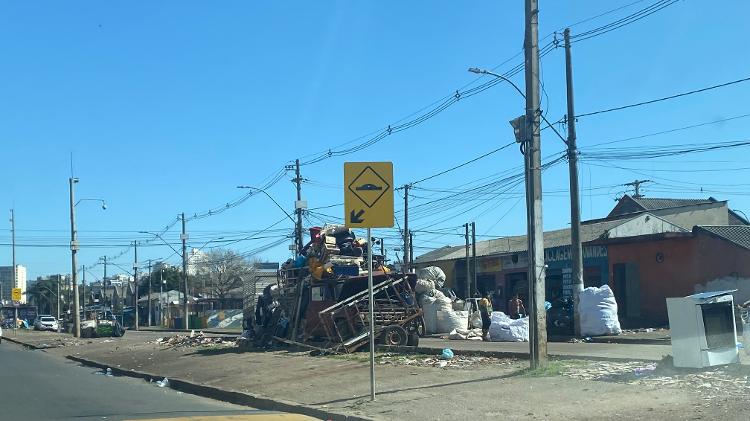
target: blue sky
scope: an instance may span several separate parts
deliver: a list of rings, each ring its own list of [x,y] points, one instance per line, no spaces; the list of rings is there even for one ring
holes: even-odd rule
[[[1,149],[0,208],[17,210],[18,263],[28,266],[31,276],[70,271],[68,240],[68,182],[71,153],[79,198],[103,198],[109,206],[104,212],[92,201],[77,206],[81,264],[92,265],[102,255],[116,256],[129,241],[149,238],[137,231],[159,231],[183,212],[190,216],[241,197],[237,184],[260,185],[285,165],[384,128],[468,84],[485,82],[465,70],[472,66],[492,68],[521,52],[523,37],[523,1],[220,2],[174,1],[150,2],[5,2],[0,8]],[[720,7],[709,1],[685,0],[628,26],[573,46],[576,111],[580,113],[651,99],[750,76],[745,30],[750,3],[734,0]],[[421,125],[390,136],[363,151],[302,167],[303,195],[311,208],[341,203],[344,161],[393,161],[396,185],[420,179],[509,143],[514,137],[507,121],[523,113],[524,102],[508,84],[501,84],[459,103]],[[619,185],[640,177],[657,181],[643,188],[648,197],[714,197],[729,200],[732,208],[748,211],[747,148],[715,152],[620,163],[629,170],[598,166],[610,163],[583,162],[580,169],[583,219],[603,217],[626,188]],[[747,114],[749,82],[644,107],[580,119],[577,127],[580,147]],[[501,195],[487,190],[469,200],[438,200],[413,215],[417,255],[433,247],[462,242],[459,225],[474,220],[480,235],[515,235],[526,231],[521,185]],[[279,222],[256,239],[228,245],[242,253],[261,249],[291,233],[291,224],[271,201],[260,194],[219,215],[187,222],[191,246],[199,247],[214,238],[239,239]],[[431,191],[414,191],[413,205],[440,198],[523,163],[517,148],[511,147],[449,174],[418,184]],[[743,117],[722,123],[624,142],[613,146],[658,146],[744,139],[749,118]],[[634,1],[542,1],[540,7],[540,38],[569,25]],[[563,163],[543,173],[545,229],[563,228],[569,220],[567,167]],[[543,109],[552,122],[565,115],[564,53],[559,47],[542,59]],[[611,14],[573,26],[573,34],[602,25],[654,3],[644,0]],[[291,212],[295,192],[290,172],[268,192]],[[175,257],[168,247],[154,243],[139,249],[139,260]],[[563,143],[548,130],[543,133],[543,156],[563,151]],[[262,259],[283,260],[289,256],[287,241],[257,255]],[[0,261],[10,264],[9,224],[0,231]],[[127,268],[134,259],[130,251],[114,260]],[[397,247],[393,231],[384,231],[387,248]],[[343,208],[333,207],[317,211],[340,218]],[[502,73],[522,61],[520,56],[496,69]],[[163,236],[173,243],[179,236],[176,226]],[[522,73],[512,79],[523,88]],[[306,226],[320,221],[312,214]],[[403,207],[397,195],[397,216]],[[441,236],[419,230],[446,232]]]

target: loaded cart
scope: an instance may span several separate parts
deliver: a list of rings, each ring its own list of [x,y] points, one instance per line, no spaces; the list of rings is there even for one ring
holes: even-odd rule
[[[386,345],[405,346],[403,345],[418,346],[419,332],[424,330],[424,325],[421,308],[417,305],[412,285],[416,279],[413,274],[392,275],[380,273],[373,273],[373,280],[375,336],[377,341]],[[352,352],[369,342],[370,329],[369,324],[369,294],[366,288],[319,312],[320,321],[332,343],[331,349],[348,352]],[[363,284],[355,279],[350,279],[350,283]],[[358,277],[364,279],[365,285],[368,277]],[[343,289],[342,296],[346,295],[347,291]]]

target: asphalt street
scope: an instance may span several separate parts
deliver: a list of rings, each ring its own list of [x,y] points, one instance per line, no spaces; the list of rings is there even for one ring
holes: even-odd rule
[[[9,341],[3,341],[0,345],[0,420],[88,420],[173,419],[199,416],[203,419],[251,419],[300,419],[293,415],[267,412],[182,393],[166,388],[160,388],[143,380],[125,377],[101,375],[96,369],[84,367],[41,351],[28,350]]]

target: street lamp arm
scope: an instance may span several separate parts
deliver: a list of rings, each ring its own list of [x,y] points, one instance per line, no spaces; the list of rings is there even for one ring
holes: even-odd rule
[[[96,198],[82,198],[84,199],[79,199],[75,204],[74,206],[77,206],[80,202],[85,201],[93,201],[100,202],[102,205],[102,209],[106,210],[107,206],[105,200]]]
[[[269,194],[263,189],[251,186],[250,186],[240,185],[242,186],[237,186],[238,189],[250,189],[255,191],[259,191],[266,195],[278,208],[282,210],[287,217],[294,223],[296,224],[296,222],[292,216]]]
[[[509,79],[502,75],[483,69],[473,67],[468,69],[469,72],[477,74],[482,74],[492,76],[500,79],[508,83],[525,99],[526,97],[522,90],[513,82]],[[567,139],[561,135],[542,113],[539,114],[541,118],[554,132],[566,145],[568,143]]]
[[[480,74],[489,75],[500,79],[505,81],[515,88],[522,97],[526,98],[524,93],[516,84],[506,77],[488,70],[473,67],[468,69],[468,71],[476,74]]]

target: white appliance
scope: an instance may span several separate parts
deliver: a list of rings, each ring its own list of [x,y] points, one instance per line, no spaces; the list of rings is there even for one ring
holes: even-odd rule
[[[737,290],[726,290],[700,293],[681,298],[666,298],[669,319],[674,367],[680,367],[701,368],[732,363],[739,363],[739,359],[732,292]]]

